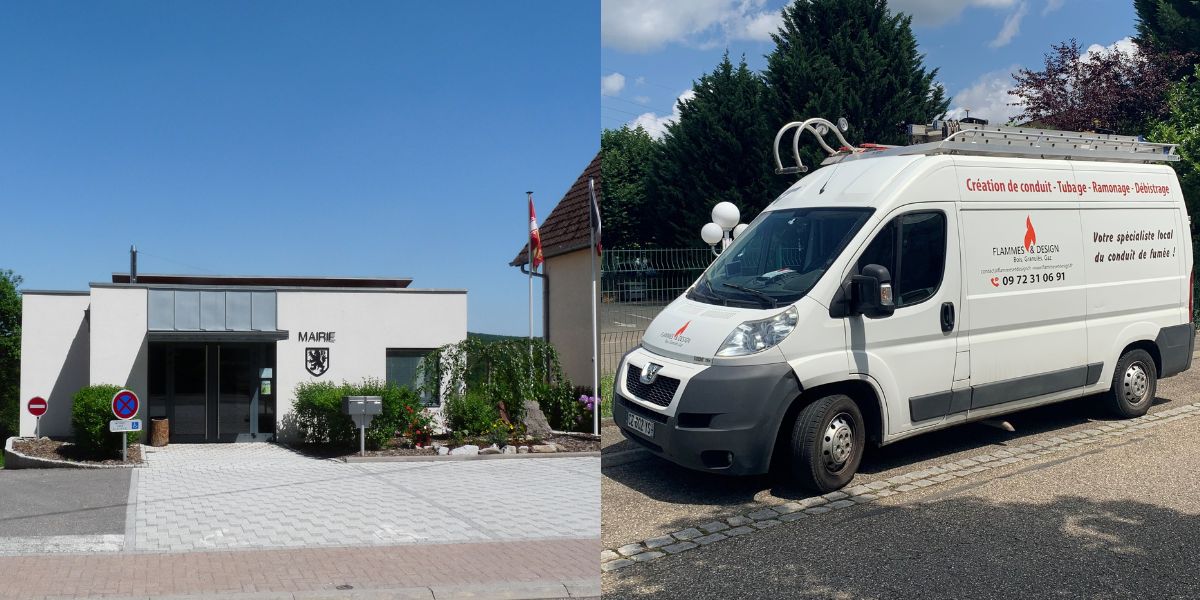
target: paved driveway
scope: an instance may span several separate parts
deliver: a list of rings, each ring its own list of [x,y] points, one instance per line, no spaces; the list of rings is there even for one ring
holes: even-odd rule
[[[560,538],[593,538],[599,528],[599,459],[590,457],[456,462],[348,463],[310,458],[272,444],[236,444],[228,445],[175,445],[147,452],[148,467],[136,470],[136,514],[125,533],[136,551],[154,552],[246,548],[382,545]]]

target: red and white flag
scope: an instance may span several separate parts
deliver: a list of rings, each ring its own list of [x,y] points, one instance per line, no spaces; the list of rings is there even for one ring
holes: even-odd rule
[[[542,245],[538,228],[534,207],[532,200],[532,196],[530,193],[529,198],[529,234],[530,238],[529,243],[530,267],[531,271],[536,269],[544,262]]]

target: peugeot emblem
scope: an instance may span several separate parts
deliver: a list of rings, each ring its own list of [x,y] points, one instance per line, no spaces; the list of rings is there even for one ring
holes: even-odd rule
[[[653,363],[649,363],[643,371],[639,379],[640,379],[641,383],[648,385],[652,385],[656,380],[658,372],[662,369],[662,365]]]

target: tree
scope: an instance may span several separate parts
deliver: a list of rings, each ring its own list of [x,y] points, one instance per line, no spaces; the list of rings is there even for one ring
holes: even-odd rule
[[[1136,30],[1138,34],[1134,41],[1144,50],[1154,53],[1176,52],[1183,54],[1200,55],[1200,3],[1196,0],[1133,0],[1137,16]]]
[[[727,54],[712,72],[703,75],[693,85],[694,96],[679,103],[679,119],[668,126],[654,159],[647,190],[653,201],[658,244],[670,247],[703,247],[699,234],[702,225],[710,221],[711,208],[718,202],[729,201],[738,206],[748,222],[792,182],[774,174],[770,156],[774,130],[766,122],[764,104],[766,90],[762,79],[748,68],[744,58],[735,66]]]
[[[1152,60],[1142,52],[1123,52],[1115,48],[1085,54],[1076,40],[1072,39],[1052,46],[1052,52],[1045,54],[1044,71],[1033,71],[1023,68],[1013,75],[1017,85],[1009,92],[1024,101],[1024,110],[1019,118],[1051,128],[1075,131],[1102,131],[1128,135],[1143,135],[1152,123],[1166,116],[1165,94],[1170,82],[1170,68],[1165,62]]]
[[[1159,142],[1179,144],[1177,152],[1181,157],[1180,161],[1172,164],[1178,174],[1183,194],[1190,214],[1195,215],[1200,208],[1200,66],[1196,66],[1190,79],[1176,84],[1169,90],[1167,103],[1168,109],[1168,117],[1156,125],[1151,132],[1150,139]]]
[[[653,245],[655,221],[647,217],[649,204],[646,189],[646,180],[656,143],[642,126],[631,128],[627,125],[617,129],[605,129],[601,136],[601,164],[603,192],[602,221],[604,228],[604,245],[609,248],[618,249],[644,248]]]
[[[12,435],[16,435],[19,429],[19,404],[21,332],[21,298],[18,289],[23,280],[21,276],[15,274],[10,270],[0,270],[0,439],[4,439]]]
[[[906,144],[905,124],[928,123],[947,110],[949,103],[941,86],[935,83],[937,69],[925,70],[911,27],[911,17],[889,11],[885,0],[797,0],[783,10],[783,24],[779,32],[771,35],[777,47],[769,56],[765,75],[770,97],[770,124],[776,129],[789,121],[818,117],[833,120],[845,116],[851,125],[847,138],[850,143],[872,142],[888,144]],[[810,169],[826,156],[813,144],[802,146],[802,158]]]

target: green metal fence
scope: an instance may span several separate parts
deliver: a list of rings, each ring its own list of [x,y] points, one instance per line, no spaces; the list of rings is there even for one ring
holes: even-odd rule
[[[601,376],[614,374],[622,355],[639,344],[650,322],[668,304],[685,291],[715,258],[710,249],[606,250],[601,259],[601,303],[599,308],[600,334]]]

